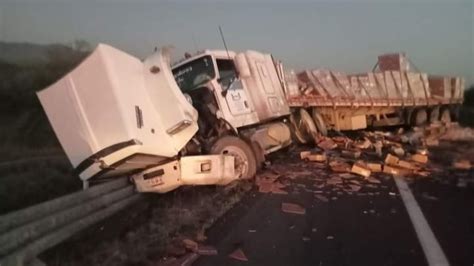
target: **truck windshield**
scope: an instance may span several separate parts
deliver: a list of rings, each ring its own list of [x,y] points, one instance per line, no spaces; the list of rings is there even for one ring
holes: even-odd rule
[[[175,79],[178,85],[183,92],[186,92],[192,90],[209,81],[215,78],[215,73],[213,63],[211,56],[207,55],[197,59],[175,68],[172,71]]]

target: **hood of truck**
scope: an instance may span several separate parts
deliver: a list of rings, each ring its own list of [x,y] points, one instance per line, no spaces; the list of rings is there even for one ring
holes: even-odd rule
[[[197,112],[180,91],[171,72],[168,49],[163,49],[142,61],[122,51],[107,45],[99,44],[97,48],[76,68],[54,84],[38,93],[39,99],[58,138],[70,161],[84,180],[103,172],[112,172],[118,169],[121,174],[147,167],[176,156],[197,131]],[[144,159],[126,160],[138,154]],[[122,166],[128,163],[127,167]]]

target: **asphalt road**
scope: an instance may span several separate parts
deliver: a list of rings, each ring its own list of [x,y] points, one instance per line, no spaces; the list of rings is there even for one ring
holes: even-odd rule
[[[330,187],[323,188],[323,195],[330,199],[327,203],[315,198],[315,189],[311,187],[311,176],[291,180],[289,186],[284,189],[290,192],[286,195],[265,194],[254,191],[218,221],[207,233],[209,238],[207,242],[216,247],[219,253],[215,256],[202,256],[192,265],[352,265],[428,265],[419,237],[415,232],[412,219],[407,213],[405,205],[392,178],[382,179],[382,184],[375,188],[362,188],[361,193],[345,194],[335,192]],[[411,189],[434,235],[451,265],[474,265],[474,193],[472,188],[459,188],[453,185],[447,185],[429,178],[414,182]],[[281,209],[282,202],[295,203],[304,207],[307,211],[304,215],[284,213]],[[228,254],[238,248],[242,249],[249,261],[244,262],[229,258]]]

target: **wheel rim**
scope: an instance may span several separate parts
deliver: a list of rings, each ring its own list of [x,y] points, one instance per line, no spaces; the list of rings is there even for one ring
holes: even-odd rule
[[[248,159],[244,151],[239,148],[235,146],[227,146],[229,147],[225,147],[222,151],[221,154],[226,155],[230,155],[234,157],[235,159],[234,168],[236,172],[239,176],[237,177],[241,178],[244,177],[249,174],[248,173],[249,166],[248,165]]]

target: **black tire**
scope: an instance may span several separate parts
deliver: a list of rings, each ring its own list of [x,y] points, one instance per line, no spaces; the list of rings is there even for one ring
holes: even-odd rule
[[[239,138],[234,136],[224,136],[216,141],[211,148],[211,154],[227,154],[235,156],[235,169],[241,179],[249,179],[255,176],[257,168],[257,162],[254,154],[251,147],[246,142]]]
[[[441,122],[446,123],[452,122],[451,121],[451,113],[449,109],[450,108],[444,108],[441,113],[440,118]]]
[[[305,109],[301,108],[299,113],[300,115],[300,119],[298,124],[297,125],[300,130],[300,132],[302,132],[304,137],[308,144],[309,143],[318,143],[319,136],[318,132],[319,133],[317,128],[311,116]]]
[[[300,118],[298,117],[299,115],[295,113],[292,113],[289,118],[291,127],[292,129],[291,131],[293,134],[294,139],[300,144],[306,144],[307,142],[303,134],[298,127],[298,125]]]
[[[460,105],[456,105],[451,108],[451,121],[459,121],[460,111],[461,111],[461,107]]]
[[[318,112],[316,108],[313,108],[312,113],[312,117],[318,130],[321,135],[326,136],[327,136],[327,128],[324,120],[320,113]]]
[[[265,155],[264,151],[259,144],[255,141],[251,143],[251,147],[253,151],[256,161],[257,165],[256,167],[257,171],[262,169],[265,161]]]
[[[439,121],[440,114],[440,110],[439,106],[436,106],[432,108],[430,112],[429,121],[430,123],[434,123]]]
[[[412,116],[412,125],[415,126],[422,126],[426,124],[428,119],[427,113],[425,109],[418,109],[416,110],[415,110],[413,115]]]

